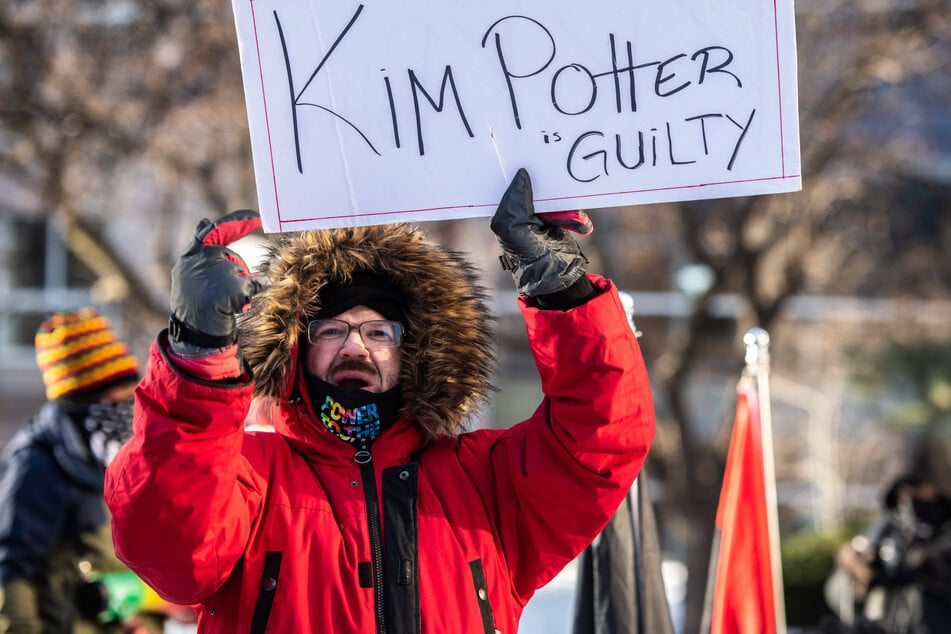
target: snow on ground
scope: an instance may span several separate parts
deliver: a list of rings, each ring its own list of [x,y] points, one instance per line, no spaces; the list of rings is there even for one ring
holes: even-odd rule
[[[571,634],[578,566],[576,560],[571,563],[548,584],[537,592],[524,610],[518,634]],[[680,561],[663,561],[662,572],[675,630],[678,634],[682,631],[683,609],[683,602],[686,590],[687,569]]]
[[[519,629],[519,634],[570,634],[571,630],[575,599],[575,588],[577,573],[577,560],[570,563],[550,582],[538,591],[524,609]]]

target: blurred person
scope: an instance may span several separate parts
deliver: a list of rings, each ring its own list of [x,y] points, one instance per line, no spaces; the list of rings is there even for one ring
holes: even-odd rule
[[[109,522],[103,498],[104,468],[131,433],[133,390],[139,379],[139,363],[115,334],[108,319],[91,306],[76,311],[58,312],[42,323],[35,337],[37,361],[43,377],[47,401],[36,415],[16,433],[0,455],[0,633],[67,633],[84,629],[96,631],[96,615],[102,606],[97,593],[89,594],[87,574],[125,569],[112,552]]]
[[[535,216],[529,174],[519,169],[490,223],[501,244],[503,267],[513,274],[545,397],[531,418],[510,428],[464,431],[472,415],[488,396],[494,359],[486,296],[473,266],[459,253],[428,241],[420,231],[401,225],[310,231],[276,236],[263,266],[267,287],[225,246],[261,226],[256,212],[243,211],[198,224],[195,238],[173,269],[170,328],[158,335],[136,396],[135,435],[108,469],[106,488],[119,557],[170,600],[200,604],[199,632],[516,632],[525,602],[593,539],[626,497],[655,434],[651,394],[640,351],[613,283],[586,271],[587,258],[560,224],[585,233],[591,226],[583,212]],[[243,431],[253,395],[258,404],[252,423],[273,427],[273,433]]]
[[[662,574],[662,552],[646,476],[643,472],[616,513],[601,532],[579,557],[571,634],[674,634],[675,630]]]
[[[875,627],[888,634],[931,634],[951,631],[951,497],[943,485],[948,473],[934,473],[931,468],[901,475],[890,484],[883,498],[883,511],[867,531],[839,548],[834,559],[836,567],[825,588],[828,604],[844,623],[868,629]]]

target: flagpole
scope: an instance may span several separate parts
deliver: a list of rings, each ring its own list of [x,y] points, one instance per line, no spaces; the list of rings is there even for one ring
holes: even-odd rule
[[[771,564],[777,634],[786,634],[786,623],[783,586],[777,499],[769,387],[769,333],[761,328],[755,327],[748,330],[743,337],[746,348],[745,358],[747,374],[755,380],[757,388],[757,396],[761,427],[760,431],[763,445],[763,458],[765,490],[772,565]]]
[[[640,472],[635,478],[629,493],[631,508],[631,515],[633,530],[634,544],[640,544],[639,499],[639,493],[638,489],[640,476]],[[636,338],[640,338],[642,334],[636,326],[634,318],[634,304],[633,297],[627,292],[619,291],[619,297],[627,318],[628,323]],[[634,558],[635,578],[640,578],[640,557],[638,552],[639,548],[635,546],[634,551]],[[636,606],[638,616],[644,611],[641,605]],[[637,601],[641,600],[640,593],[637,593]]]

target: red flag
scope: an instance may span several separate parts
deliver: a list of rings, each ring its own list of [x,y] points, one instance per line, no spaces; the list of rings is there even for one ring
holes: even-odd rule
[[[776,611],[771,562],[771,550],[760,414],[755,389],[750,382],[744,381],[738,391],[737,412],[732,434],[715,526],[720,532],[720,546],[717,563],[711,620],[711,634],[776,634]]]

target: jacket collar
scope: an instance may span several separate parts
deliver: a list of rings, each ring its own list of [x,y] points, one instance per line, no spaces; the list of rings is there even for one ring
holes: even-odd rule
[[[346,443],[322,427],[313,415],[304,411],[304,404],[291,404],[285,401],[279,403],[277,415],[273,418],[275,431],[285,437],[289,444],[309,462],[338,467],[346,467],[352,465],[359,446]],[[369,446],[375,464],[388,466],[405,463],[414,459],[414,453],[423,448],[423,436],[415,420],[404,414]]]

